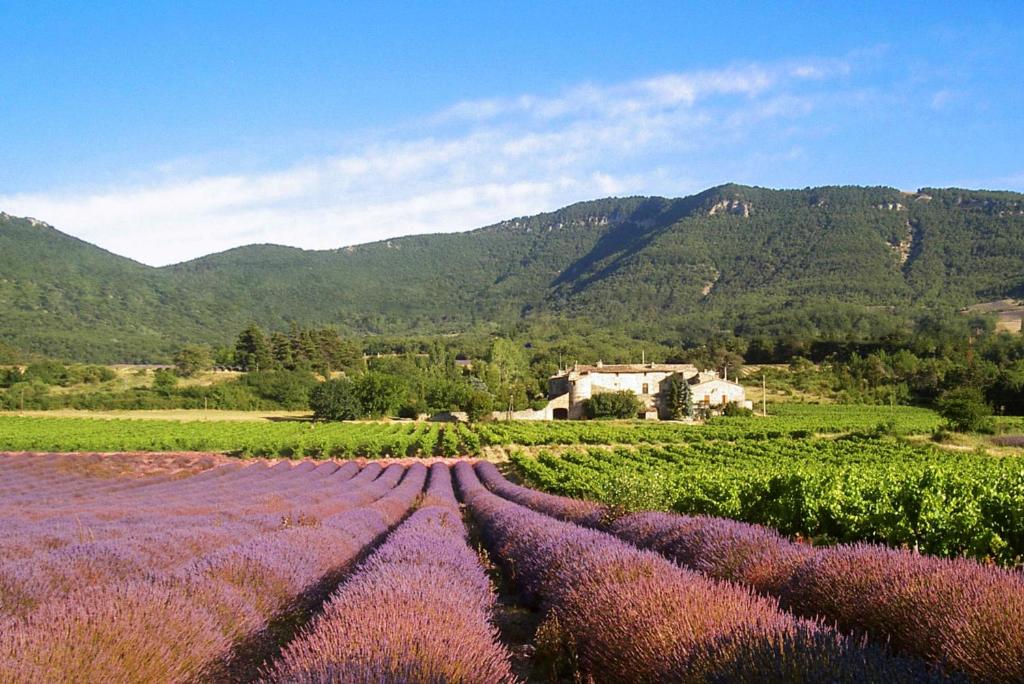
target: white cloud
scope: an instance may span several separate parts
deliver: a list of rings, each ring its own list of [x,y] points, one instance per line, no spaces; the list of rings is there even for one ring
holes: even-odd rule
[[[731,177],[747,158],[797,159],[792,121],[810,115],[817,104],[811,86],[846,74],[850,67],[842,61],[808,60],[771,65],[747,64],[716,70],[661,75],[612,85],[581,84],[553,97],[533,95],[457,103],[418,125],[419,135],[365,141],[353,153],[309,159],[269,171],[189,176],[187,164],[167,163],[153,167],[150,184],[71,191],[63,189],[0,197],[0,207],[9,213],[35,216],[77,236],[149,264],[166,264],[252,242],[274,242],[309,248],[332,248],[407,234],[461,230],[556,207],[573,201],[616,194],[682,194]],[[786,127],[772,126],[785,119]]]

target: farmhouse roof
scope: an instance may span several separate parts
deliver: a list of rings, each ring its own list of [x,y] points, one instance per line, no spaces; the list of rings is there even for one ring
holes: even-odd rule
[[[592,373],[624,374],[629,373],[697,371],[696,366],[689,364],[659,364],[655,363],[635,364],[604,364],[599,362],[595,364],[578,364],[563,373],[574,372],[581,374]]]
[[[727,380],[720,377],[715,377],[702,380],[698,378],[694,378],[690,383],[694,388],[709,384],[720,383],[741,387],[741,383],[735,382],[731,380]]]

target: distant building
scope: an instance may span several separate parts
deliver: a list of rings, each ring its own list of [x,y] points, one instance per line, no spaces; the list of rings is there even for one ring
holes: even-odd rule
[[[741,384],[724,379],[713,373],[714,377],[694,377],[690,382],[691,399],[695,407],[702,407],[708,411],[715,412],[730,403],[736,403],[748,409],[752,409],[752,402],[747,400],[745,396],[745,389]]]
[[[695,406],[714,412],[732,401],[750,408],[742,385],[722,378],[715,371],[700,371],[693,364],[604,364],[600,361],[593,365],[576,365],[549,378],[549,404],[543,411],[534,412],[541,415],[515,417],[545,419],[585,419],[584,402],[594,395],[606,392],[630,391],[637,395],[643,407],[638,417],[648,419],[667,418],[671,415],[663,399],[668,379],[677,375],[690,384],[691,398]]]

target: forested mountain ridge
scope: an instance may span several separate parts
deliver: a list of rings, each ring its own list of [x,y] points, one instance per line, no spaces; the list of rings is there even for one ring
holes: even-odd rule
[[[775,190],[729,184],[685,198],[636,197],[595,200],[462,233],[411,236],[333,250],[313,251],[269,245],[245,246],[165,268],[148,267],[72,238],[41,222],[0,214],[0,343],[59,356],[99,361],[160,359],[183,342],[224,343],[250,320],[272,329],[290,324],[338,326],[345,333],[423,334],[459,331],[488,323],[583,318],[661,338],[693,339],[726,332],[752,336],[802,335],[864,338],[924,308],[954,309],[987,299],[1024,296],[1024,194],[925,188],[913,194],[885,187],[833,187]]]

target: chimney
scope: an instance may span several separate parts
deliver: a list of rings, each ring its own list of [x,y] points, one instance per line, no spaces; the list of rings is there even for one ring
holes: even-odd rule
[[[598,360],[596,364],[597,369],[598,368],[602,368],[603,366],[603,361],[599,360]]]

